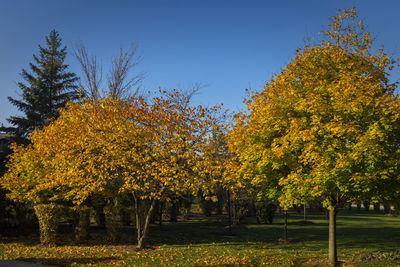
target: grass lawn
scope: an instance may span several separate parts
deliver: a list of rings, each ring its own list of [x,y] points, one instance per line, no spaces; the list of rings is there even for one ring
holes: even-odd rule
[[[319,215],[311,215],[306,218],[315,224],[298,224],[304,217],[291,214],[289,218],[288,233],[293,240],[290,244],[281,244],[275,241],[283,235],[282,218],[279,214],[272,225],[257,225],[254,218],[247,218],[244,223],[230,231],[223,227],[227,224],[222,217],[174,223],[164,223],[161,228],[156,225],[151,226],[148,244],[152,247],[139,252],[135,251],[135,232],[133,228],[125,228],[122,240],[119,244],[113,245],[104,243],[104,232],[99,230],[93,231],[91,240],[87,245],[74,246],[68,237],[65,237],[62,245],[52,248],[40,246],[37,234],[28,237],[10,238],[2,238],[0,245],[0,259],[9,259],[64,266],[89,265],[103,266],[116,265],[151,266],[194,266],[215,265],[219,266],[240,265],[305,266],[310,265],[323,267],[326,263],[328,248],[328,222],[325,216]],[[341,211],[338,216],[338,256],[343,266],[400,266],[400,217],[386,217],[372,212]]]

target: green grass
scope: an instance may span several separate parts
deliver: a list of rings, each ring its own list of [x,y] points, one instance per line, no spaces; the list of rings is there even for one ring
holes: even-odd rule
[[[293,239],[290,244],[282,244],[275,241],[283,235],[282,219],[279,214],[272,225],[257,225],[254,218],[247,218],[244,223],[230,231],[225,227],[226,223],[223,217],[214,217],[210,219],[175,223],[164,223],[161,228],[156,225],[151,225],[149,240],[151,248],[139,252],[135,252],[135,242],[134,229],[125,227],[123,238],[120,244],[114,245],[104,245],[104,231],[93,231],[90,243],[79,246],[74,246],[67,236],[61,246],[50,248],[40,246],[37,234],[27,238],[3,239],[0,245],[0,259],[14,259],[46,264],[67,266],[74,265],[100,265],[169,266],[240,265],[306,266],[308,265],[317,266],[326,264],[328,242],[328,225],[326,217],[322,215],[316,215],[308,216],[308,220],[312,221],[314,225],[301,225],[295,222],[302,220],[302,216],[290,215],[288,230],[289,237]],[[388,217],[370,212],[340,211],[338,218],[338,256],[343,266],[400,266],[400,217]]]

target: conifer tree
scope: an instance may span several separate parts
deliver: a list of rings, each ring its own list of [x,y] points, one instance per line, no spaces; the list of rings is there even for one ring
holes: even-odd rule
[[[57,31],[52,30],[46,38],[46,45],[43,47],[39,44],[39,55],[33,55],[34,63],[30,63],[30,72],[23,69],[21,75],[25,82],[19,82],[18,86],[21,90],[21,99],[16,99],[8,97],[9,101],[25,114],[21,116],[11,116],[7,120],[14,127],[2,127],[2,130],[11,134],[15,137],[15,141],[20,142],[27,140],[29,132],[37,127],[41,128],[48,123],[50,119],[59,116],[58,109],[64,106],[67,101],[77,99],[79,96],[76,83],[79,78],[73,73],[67,71],[68,65],[64,63],[67,54],[65,46],[62,46],[61,39]]]

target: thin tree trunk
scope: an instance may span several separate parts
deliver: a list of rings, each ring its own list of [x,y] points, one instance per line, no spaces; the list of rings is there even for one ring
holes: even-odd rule
[[[228,215],[229,225],[232,225],[233,224],[232,215],[232,209],[231,194],[229,190],[228,192],[228,205],[227,207],[228,211]]]
[[[379,213],[380,211],[380,204],[378,203],[374,203],[374,209],[375,213]]]
[[[337,209],[338,208],[334,207],[329,210],[329,263],[335,266],[337,262],[337,253],[336,234],[336,219]]]
[[[159,214],[159,226],[161,229],[162,225],[163,217],[164,201],[160,201]]]
[[[137,195],[134,195],[135,207],[135,215],[136,221],[137,237],[138,241],[141,235],[141,224],[140,219],[139,202],[138,204],[139,198],[135,196]]]
[[[136,216],[137,234],[137,249],[140,250],[144,248],[146,239],[152,214],[156,203],[156,199],[154,197],[151,201],[151,203],[146,215],[145,220],[143,226],[140,221],[139,201],[140,199],[134,193],[135,203]],[[166,187],[164,187],[160,189],[159,194],[160,195],[164,194],[165,188]]]
[[[286,242],[288,241],[287,234],[287,210],[284,210],[284,241]]]
[[[390,204],[386,203],[384,203],[384,213],[386,214],[390,214],[391,212],[391,208]]]
[[[230,191],[228,191],[228,198],[227,205],[227,209],[229,224],[231,225],[233,224],[232,217],[232,211],[231,202]]]
[[[154,209],[154,208],[156,201],[154,198],[151,202],[151,204],[149,209],[146,215],[145,221],[143,227],[143,228],[141,231],[138,230],[138,234],[139,232],[142,234],[139,236],[138,237],[137,242],[138,240],[137,249],[143,249],[145,244],[145,242],[147,235],[149,227],[150,221],[151,216]]]
[[[364,201],[363,203],[365,211],[369,211],[370,206],[370,202],[368,201]]]

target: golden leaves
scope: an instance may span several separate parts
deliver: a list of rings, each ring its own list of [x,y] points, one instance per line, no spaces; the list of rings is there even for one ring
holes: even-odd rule
[[[392,66],[393,62],[381,49],[377,55],[370,51],[372,41],[370,33],[362,31],[363,23],[359,20],[354,9],[344,10],[332,19],[328,29],[324,33],[327,39],[313,46],[308,45],[296,52],[295,59],[278,74],[269,81],[261,92],[252,92],[246,101],[248,112],[236,115],[236,124],[228,135],[228,146],[231,152],[236,154],[235,175],[237,179],[247,178],[259,185],[263,185],[265,190],[272,190],[281,195],[280,200],[288,205],[297,201],[305,201],[307,197],[319,197],[342,191],[356,197],[362,194],[359,189],[355,190],[352,175],[358,173],[373,174],[365,186],[370,186],[377,177],[387,177],[385,170],[388,166],[382,163],[388,158],[393,158],[390,164],[399,159],[395,137],[399,139],[398,100],[393,93],[394,86],[389,84],[386,70]]]
[[[147,101],[143,99],[131,99],[124,101],[110,98],[80,103],[70,103],[60,111],[60,117],[49,125],[31,134],[32,145],[25,148],[14,145],[8,172],[2,179],[2,183],[12,192],[12,197],[32,202],[65,199],[80,203],[93,194],[101,192],[118,192],[124,189],[136,191],[143,198],[150,197],[161,198],[161,188],[167,186],[170,192],[185,190],[192,186],[198,188],[198,182],[192,182],[199,177],[197,170],[205,171],[207,164],[200,164],[208,146],[205,142],[209,139],[208,128],[215,131],[218,127],[212,114],[218,107],[207,109],[200,106],[194,107],[188,105],[187,98],[178,91],[173,91]]]

